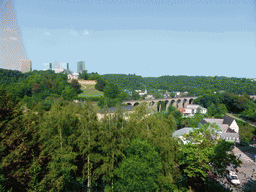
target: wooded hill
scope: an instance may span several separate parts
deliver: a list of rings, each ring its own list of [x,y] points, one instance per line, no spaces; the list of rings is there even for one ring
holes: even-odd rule
[[[209,77],[211,76],[172,76],[150,77],[143,77],[133,74],[127,74],[129,75],[121,74],[106,74],[102,76],[107,82],[111,82],[116,84],[120,87],[126,89],[143,89],[147,88],[147,90],[154,89],[162,89],[170,91],[176,91],[185,92],[185,91],[189,92],[189,95],[202,95],[206,93],[211,93],[221,91],[237,94],[241,94],[256,95],[256,81],[251,79],[219,76]]]

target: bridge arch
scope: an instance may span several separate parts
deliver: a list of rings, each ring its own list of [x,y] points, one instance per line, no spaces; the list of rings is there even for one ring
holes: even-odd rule
[[[162,100],[161,100],[157,102],[157,109],[158,113],[160,110],[161,112],[163,108],[163,104],[164,104]]]
[[[188,103],[188,100],[187,99],[183,99],[182,106],[182,108],[185,108]]]
[[[170,100],[165,100],[165,112],[167,110],[168,104],[169,102],[170,104]]]
[[[193,104],[194,99],[192,98],[189,99],[189,104]]]
[[[139,102],[135,102],[134,105],[134,107],[140,104]]]
[[[182,105],[181,100],[182,99],[178,99],[176,102],[176,107],[179,108],[180,108],[180,105]]]

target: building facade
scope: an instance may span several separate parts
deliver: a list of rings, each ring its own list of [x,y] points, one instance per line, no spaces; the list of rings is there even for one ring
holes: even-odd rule
[[[21,72],[23,73],[28,72],[32,70],[32,64],[31,60],[26,59],[22,59],[20,60]]]
[[[185,111],[183,113],[184,116],[194,116],[195,113],[200,110],[200,111],[202,114],[206,114],[207,113],[207,109],[200,106],[201,105],[193,104],[189,104],[185,109]]]
[[[198,127],[200,127],[202,125],[209,123],[216,123],[221,130],[222,131],[217,132],[217,138],[219,138],[226,141],[235,142],[240,142],[239,129],[239,128],[235,120],[228,116],[225,116],[224,119],[206,118],[205,118],[199,123]],[[187,141],[184,137],[184,135],[190,133],[188,132],[193,132],[193,128],[190,128],[187,127],[180,129],[173,132],[172,136],[180,139],[185,144],[186,144],[190,141]],[[208,128],[211,128],[211,124],[210,127]]]
[[[85,69],[85,62],[84,61],[80,61],[78,62],[77,63],[77,73],[82,73]]]

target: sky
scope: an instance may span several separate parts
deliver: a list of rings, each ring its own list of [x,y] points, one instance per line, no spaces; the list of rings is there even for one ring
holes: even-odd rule
[[[123,74],[134,73],[143,77],[157,77],[165,75],[217,76],[256,78],[256,2],[251,0],[123,0],[14,0],[17,19],[20,27],[23,41],[28,57],[32,62],[34,70],[42,70],[47,67],[42,64],[56,62],[63,63],[69,63],[71,69],[76,73],[78,61],[85,61],[85,66],[88,72],[97,72],[101,74]]]

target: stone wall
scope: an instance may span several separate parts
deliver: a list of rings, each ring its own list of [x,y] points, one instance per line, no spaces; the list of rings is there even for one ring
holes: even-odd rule
[[[98,82],[95,80],[78,80],[78,82],[82,85],[94,85]]]

